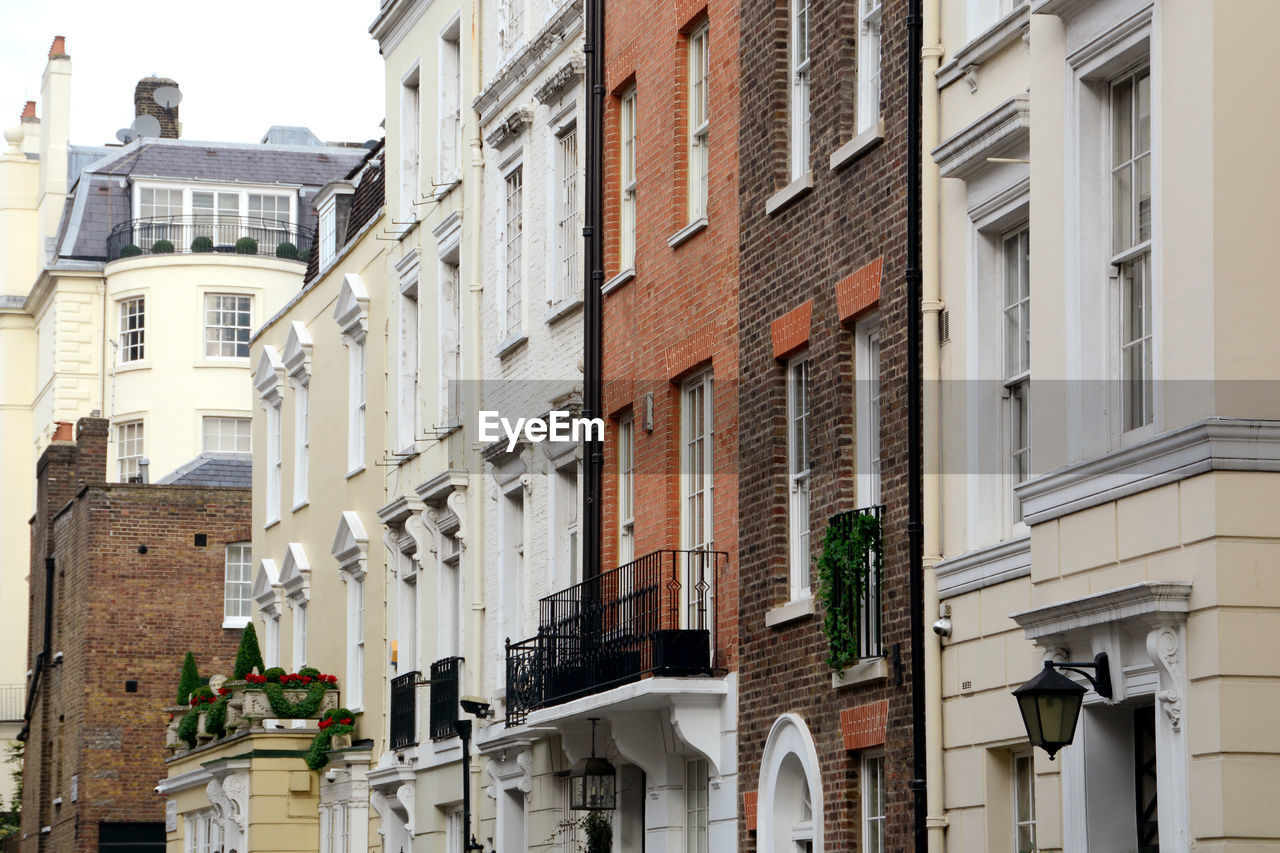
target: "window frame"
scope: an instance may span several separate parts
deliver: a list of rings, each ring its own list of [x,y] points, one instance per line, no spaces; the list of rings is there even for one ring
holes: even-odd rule
[[[883,109],[882,84],[883,59],[882,48],[882,25],[883,7],[882,0],[858,0],[858,96],[857,100],[858,132],[861,133],[873,127],[880,118]]]
[[[252,417],[232,415],[201,415],[201,446],[203,454],[248,453],[252,453]],[[214,439],[219,445],[229,434],[223,431],[228,424],[234,425],[230,437],[235,445],[231,450],[222,447],[210,448],[210,438]],[[210,425],[218,425],[217,435],[211,435]],[[242,438],[245,445],[243,449],[239,447]]]
[[[415,276],[412,281],[402,284],[400,289],[399,312],[398,370],[397,439],[399,456],[410,456],[415,453],[418,435],[418,412],[421,384],[421,307],[419,297],[419,279]]]
[[[707,853],[710,845],[710,773],[709,762],[705,757],[686,758],[684,778],[682,787],[684,819],[684,853]],[[695,783],[691,791],[691,782]]]
[[[1016,533],[1022,530],[1021,503],[1013,489],[1031,476],[1031,412],[1030,316],[1031,304],[1030,277],[1030,225],[1025,221],[999,236],[1000,303],[1002,402],[1002,465],[1007,483],[1003,493],[1006,519],[1004,527],[1006,533],[1011,529]],[[1010,298],[1010,245],[1015,242],[1016,291]],[[1017,341],[1010,341],[1010,331],[1015,326]],[[1011,344],[1017,344],[1017,354],[1011,353]]]
[[[118,356],[117,361],[121,364],[141,364],[147,361],[146,334],[146,294],[122,297],[117,301],[119,325]],[[129,321],[137,317],[137,325],[130,326]]]
[[[635,558],[635,419],[633,414],[629,413],[618,420],[617,435],[618,459],[618,496],[617,507],[619,528],[618,535],[618,565],[630,564]]]
[[[856,472],[858,505],[863,508],[879,505],[882,499],[882,478],[880,460],[882,421],[880,403],[883,391],[880,336],[880,317],[878,311],[858,320],[855,326],[855,409],[857,460]]]
[[[810,511],[812,470],[810,457],[811,381],[812,360],[809,352],[805,351],[792,357],[786,364],[786,425],[788,504],[789,577],[790,601],[811,597],[813,577],[811,525]]]
[[[204,315],[202,324],[203,338],[202,358],[207,361],[240,363],[247,362],[250,357],[249,341],[254,331],[254,299],[252,293],[218,292],[204,292],[203,299]],[[210,354],[211,345],[218,347],[229,342],[221,340],[210,341],[210,332],[214,330],[232,329],[235,333],[233,343],[236,355]],[[229,312],[235,316],[237,322],[233,326],[220,323],[211,323],[211,315],[216,314],[219,321],[229,310],[222,306],[222,300],[236,300],[236,305]],[[242,326],[238,321],[240,314],[247,314],[247,324]],[[241,311],[240,300],[247,301],[247,308]],[[243,348],[243,355],[239,354]]]
[[[688,75],[687,108],[687,139],[688,161],[686,172],[688,188],[688,222],[692,224],[708,217],[709,193],[711,112],[710,107],[710,78],[709,21],[704,20],[689,30],[687,37],[687,71]]]
[[[118,422],[114,425],[116,432],[116,459],[118,483],[129,483],[132,476],[141,476],[140,461],[146,457],[145,432],[145,421],[142,417]],[[126,447],[137,452],[125,454]]]
[[[791,180],[798,179],[810,171],[811,127],[811,80],[810,76],[811,52],[809,23],[810,17],[810,0],[790,0],[789,11],[789,172]],[[800,47],[803,40],[803,55]]]
[[[582,212],[579,201],[580,181],[580,161],[576,120],[572,120],[556,130],[553,141],[552,156],[554,167],[554,271],[552,290],[548,302],[554,305],[582,298],[582,256],[581,252]]]
[[[283,483],[282,478],[282,446],[283,442],[282,409],[282,400],[278,397],[266,403],[267,455],[267,470],[266,499],[264,511],[264,526],[269,526],[279,521],[281,516],[282,492]]]
[[[365,669],[366,631],[366,590],[363,576],[358,577],[349,573],[345,573],[343,578],[347,585],[347,620],[347,667],[344,699],[352,710],[362,710]]]
[[[502,319],[505,338],[512,338],[523,333],[525,304],[524,281],[525,277],[524,214],[524,178],[523,161],[518,159],[502,173],[503,186],[502,275]]]
[[[862,853],[885,853],[884,828],[886,822],[885,793],[885,753],[883,749],[866,750],[860,757],[859,768],[861,848]],[[873,845],[869,839],[870,829],[873,823],[880,825],[877,834],[879,845]],[[873,804],[868,787],[869,777],[877,780],[875,795],[878,802]]]
[[[309,375],[296,384],[294,398],[294,435],[293,510],[297,510],[309,503],[310,414],[310,402]]]
[[[224,605],[223,628],[244,628],[252,618],[254,600],[252,594],[253,581],[252,544],[248,541],[228,543],[224,549]],[[242,602],[245,610],[244,614],[228,612],[233,601]],[[243,596],[235,598],[231,597],[231,588],[233,584],[243,588],[244,592]],[[241,579],[232,579],[232,566],[244,569]],[[233,549],[241,559],[233,561]]]
[[[348,469],[346,477],[350,477],[364,470],[367,418],[367,352],[366,339],[348,338]]]
[[[439,138],[437,146],[437,162],[438,180],[445,185],[461,180],[462,147],[461,92],[461,44],[460,15],[455,15],[441,32],[439,39],[440,46],[437,103],[437,117]],[[447,191],[445,187],[440,187],[437,194]]]
[[[1036,834],[1037,824],[1035,802],[1035,779],[1034,756],[1029,750],[1010,753],[1010,780],[1012,832],[1012,853],[1033,853],[1036,849]],[[1027,781],[1030,787],[1027,799],[1028,814],[1025,818],[1021,813],[1021,805],[1020,801],[1021,783],[1019,772],[1019,765],[1024,762],[1029,769]],[[1029,827],[1031,846],[1027,848],[1019,846],[1020,832],[1023,827]]]
[[[637,122],[638,114],[637,85],[632,85],[619,97],[620,193],[619,272],[634,270],[636,262],[637,220],[637,157],[638,131]]]

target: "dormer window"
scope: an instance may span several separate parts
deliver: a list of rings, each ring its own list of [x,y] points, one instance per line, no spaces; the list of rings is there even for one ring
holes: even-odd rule
[[[354,186],[346,182],[336,182],[328,184],[318,195],[315,202],[318,215],[319,263],[321,271],[332,265],[346,240],[346,233],[353,198]]]

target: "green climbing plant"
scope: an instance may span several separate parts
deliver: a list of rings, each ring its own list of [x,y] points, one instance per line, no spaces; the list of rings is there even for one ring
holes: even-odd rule
[[[878,516],[871,513],[859,512],[833,518],[826,528],[821,554],[818,560],[819,594],[825,610],[823,629],[829,643],[828,666],[839,673],[859,659],[858,630],[858,604],[866,594],[868,581],[873,574],[878,588],[881,578],[882,553],[881,526]]]
[[[327,689],[326,683],[319,681],[313,681],[305,687],[307,692],[305,697],[295,703],[284,696],[284,689],[279,683],[268,683],[249,688],[260,690],[266,695],[273,714],[279,719],[302,719],[314,717],[324,700]]]
[[[609,853],[612,848],[612,824],[602,811],[592,811],[580,821],[585,835],[585,853]]]

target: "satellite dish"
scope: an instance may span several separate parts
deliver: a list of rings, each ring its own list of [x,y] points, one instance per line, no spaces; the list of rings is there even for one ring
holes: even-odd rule
[[[156,103],[167,110],[171,109],[176,106],[181,102],[183,96],[178,88],[169,86],[157,88],[152,95]]]
[[[132,129],[139,137],[146,137],[159,138],[161,135],[161,126],[158,120],[154,116],[148,115],[139,115],[135,119],[132,125]]]
[[[116,138],[122,143],[127,144],[133,141],[136,137],[136,135],[132,128],[121,128],[116,133]]]

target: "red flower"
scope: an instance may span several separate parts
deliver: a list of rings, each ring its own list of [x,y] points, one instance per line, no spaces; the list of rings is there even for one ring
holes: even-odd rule
[[[218,692],[220,696],[221,695],[229,695],[232,691],[227,688],[219,688]]]
[[[319,728],[323,730],[328,728],[332,723],[331,719],[326,718],[319,722]]]
[[[341,724],[349,726],[353,724],[352,718],[344,718],[338,722],[342,723]]]
[[[305,685],[310,683],[312,679],[308,676],[301,676],[301,682]]]

